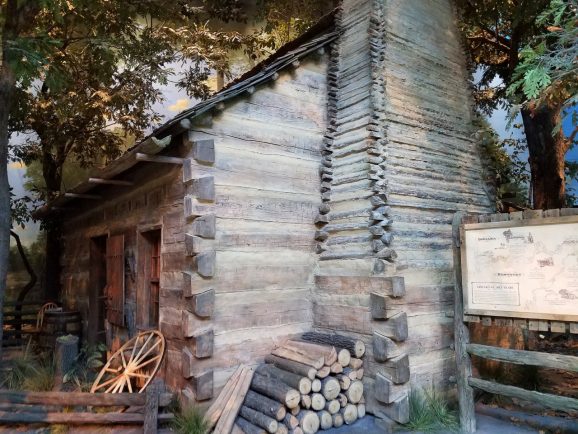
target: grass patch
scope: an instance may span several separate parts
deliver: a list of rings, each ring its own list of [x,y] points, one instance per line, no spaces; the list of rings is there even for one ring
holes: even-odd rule
[[[29,345],[23,353],[12,358],[9,362],[9,366],[0,373],[0,387],[11,390],[22,390],[27,379],[34,375],[39,364],[38,358],[35,355]]]
[[[204,417],[198,409],[198,408],[190,406],[175,413],[175,418],[171,424],[171,428],[177,433],[182,434],[208,434],[208,424]]]
[[[23,390],[40,392],[43,391],[50,391],[53,389],[55,381],[55,372],[53,360],[49,359],[38,363],[30,368],[33,370],[31,372],[24,381],[22,385]]]
[[[446,401],[434,391],[418,391],[412,390],[410,397],[410,420],[404,427],[412,430],[430,433],[435,432],[453,432],[457,433],[459,429],[458,417],[454,411],[450,409]]]

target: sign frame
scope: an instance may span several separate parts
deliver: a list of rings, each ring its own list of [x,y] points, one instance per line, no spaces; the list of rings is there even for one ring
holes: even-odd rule
[[[529,219],[498,221],[478,223],[462,223],[459,228],[460,234],[462,277],[462,290],[464,301],[464,315],[472,315],[498,317],[547,320],[570,322],[574,322],[578,321],[578,312],[574,315],[531,312],[522,312],[502,310],[475,309],[470,307],[469,297],[470,293],[467,258],[466,231],[472,231],[484,229],[518,228],[532,226],[558,225],[573,224],[578,223],[578,215],[572,215],[570,216],[533,218]]]

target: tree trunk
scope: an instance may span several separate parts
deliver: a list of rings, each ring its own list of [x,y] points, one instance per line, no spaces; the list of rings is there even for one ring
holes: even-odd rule
[[[45,253],[45,269],[43,286],[46,300],[57,301],[60,297],[60,282],[61,268],[60,264],[61,246],[61,230],[60,219],[57,217],[45,221],[46,238]],[[51,154],[48,149],[44,151],[43,160],[43,175],[47,189],[47,200],[50,200],[59,195],[62,181],[62,165],[57,163]]]
[[[8,124],[8,109],[11,105],[11,101],[13,93],[11,73],[4,63],[0,70],[0,108],[0,146],[0,360],[2,356],[1,345],[3,334],[3,303],[6,290],[10,241],[11,216],[10,203],[10,188],[7,171],[8,169],[8,143],[9,139]]]
[[[14,239],[17,245],[17,248],[24,266],[29,274],[30,278],[29,282],[21,289],[16,300],[17,303],[22,303],[31,289],[33,288],[37,281],[37,277],[35,272],[29,261],[19,236],[14,231],[10,231],[11,235]],[[20,323],[22,306],[21,304],[17,304],[15,307],[16,316],[15,317],[16,324],[15,325],[16,334],[15,339],[18,340],[22,337],[20,333],[22,324]]]
[[[9,132],[8,127],[9,113],[12,103],[14,93],[15,77],[10,65],[6,60],[8,52],[8,43],[13,40],[17,35],[18,9],[16,0],[7,2],[3,11],[4,23],[0,36],[1,40],[0,79],[0,360],[2,356],[1,344],[3,336],[3,302],[6,289],[10,243],[11,214],[10,205],[10,187],[8,177],[8,152]]]
[[[534,209],[548,209],[564,207],[566,202],[565,191],[565,175],[564,170],[565,156],[568,146],[561,131],[554,135],[551,134],[555,127],[560,121],[560,107],[552,108],[543,106],[536,108],[522,108],[522,116],[529,154],[529,161],[531,173],[532,203]]]

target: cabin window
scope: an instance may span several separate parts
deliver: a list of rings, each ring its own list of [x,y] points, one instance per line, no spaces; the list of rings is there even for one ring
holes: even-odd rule
[[[146,328],[158,328],[159,324],[159,311],[161,260],[161,229],[156,229],[141,233],[141,245],[139,251],[139,260],[142,273],[137,295],[137,309],[141,327]]]

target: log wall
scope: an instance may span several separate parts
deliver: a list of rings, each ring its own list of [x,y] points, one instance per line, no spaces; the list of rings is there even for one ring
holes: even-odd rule
[[[285,337],[310,330],[313,322],[311,299],[316,263],[314,225],[320,202],[319,164],[323,134],[326,128],[326,54],[316,52],[287,70],[281,71],[274,81],[258,86],[216,108],[207,116],[193,119],[191,130],[173,139],[170,155],[184,158],[184,165],[141,163],[138,167],[138,187],[114,187],[103,193],[104,199],[83,205],[65,224],[63,275],[66,303],[73,308],[80,308],[86,320],[89,310],[89,237],[123,233],[125,237],[125,255],[138,265],[138,229],[162,227],[162,262],[160,286],[160,329],[168,340],[164,367],[167,384],[197,402],[212,399],[239,363],[253,364],[261,361]],[[111,327],[108,341],[123,342],[138,330],[135,317],[138,308],[136,284],[126,271],[126,328]]]
[[[487,212],[492,210],[493,202],[485,187],[486,180],[476,144],[471,137],[471,100],[464,54],[450,1],[345,0],[337,20],[343,34],[334,45],[329,70],[330,81],[329,124],[324,150],[325,164],[332,177],[323,181],[321,192],[325,204],[326,218],[320,220],[317,236],[321,253],[314,306],[314,326],[321,331],[336,331],[361,338],[368,345],[367,368],[368,410],[402,422],[407,416],[407,401],[403,397],[411,385],[446,390],[454,367],[452,318],[445,314],[452,310],[453,271],[451,239],[451,224],[454,211]],[[383,389],[384,376],[392,381],[391,364],[409,359],[411,383],[389,387],[391,400],[375,400],[371,390],[376,380]],[[396,282],[406,290],[394,294]]]
[[[214,332],[214,347],[212,357],[195,360],[193,376],[212,371],[215,391],[222,386],[239,363],[251,364],[260,361],[286,336],[309,330],[312,326],[311,292],[316,261],[314,238],[314,221],[319,205],[319,172],[320,148],[326,124],[326,61],[323,55],[317,53],[294,69],[282,72],[276,80],[226,104],[221,111],[214,113],[210,125],[197,122],[188,136],[193,145],[209,141],[214,144],[214,163],[208,164],[191,157],[183,171],[185,183],[192,186],[185,197],[185,231],[192,236],[199,218],[209,215],[216,216],[216,231],[214,239],[198,239],[199,251],[215,254],[215,270],[213,276],[203,276],[193,268],[185,274],[185,286],[192,296],[208,290],[214,291],[214,312],[208,319],[188,314],[192,331],[209,327]],[[214,201],[201,199],[194,187],[197,180],[212,176],[215,193]],[[182,347],[187,342],[175,341],[169,345],[168,354],[177,371]],[[177,326],[180,321],[179,312],[175,312],[171,321]]]
[[[170,277],[171,270],[178,270],[183,263],[182,258],[176,263],[174,252],[178,250],[183,238],[182,225],[182,202],[184,187],[180,179],[180,167],[152,164],[133,174],[136,187],[120,187],[108,188],[102,192],[103,200],[75,204],[76,210],[68,215],[63,226],[62,283],[62,299],[66,308],[80,310],[83,320],[83,337],[88,337],[88,319],[95,307],[90,305],[92,285],[90,271],[91,260],[90,247],[91,238],[124,234],[124,244],[125,264],[131,264],[125,268],[125,303],[124,307],[125,327],[107,326],[107,341],[111,350],[116,349],[130,337],[137,333],[140,325],[137,319],[137,278],[138,250],[143,241],[139,232],[154,228],[162,228],[162,249],[161,258],[163,271],[160,277],[161,296],[161,307],[160,311],[161,323],[166,315],[165,301],[177,298],[171,290]]]
[[[477,144],[472,138],[471,99],[464,53],[450,1],[412,2],[389,0],[386,4],[386,57],[385,62],[387,135],[389,140],[387,174],[394,238],[393,245],[398,255],[397,274],[405,278],[409,336],[409,345],[416,349],[410,352],[413,377],[416,383],[431,387],[440,384],[447,384],[448,372],[454,365],[454,354],[449,348],[452,321],[445,314],[452,309],[453,264],[451,242],[453,213],[458,210],[476,213],[490,212],[493,208],[493,202],[485,187],[486,180]]]

